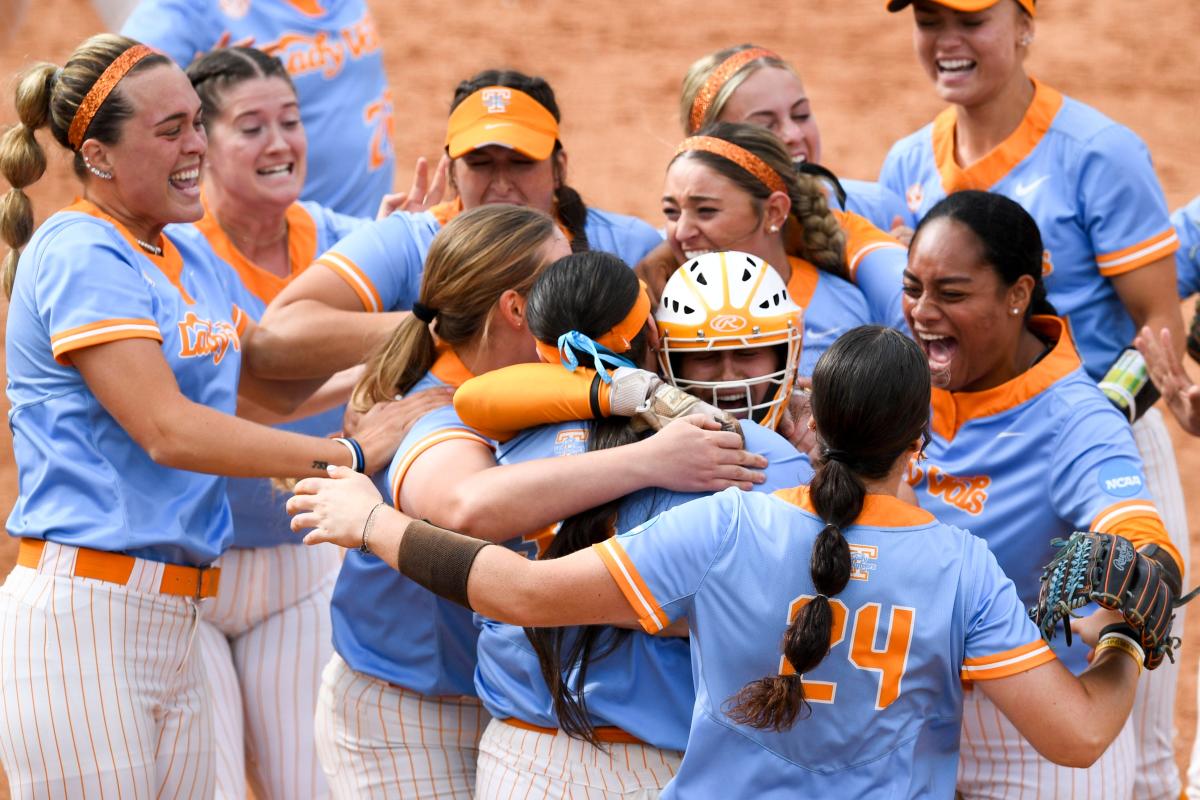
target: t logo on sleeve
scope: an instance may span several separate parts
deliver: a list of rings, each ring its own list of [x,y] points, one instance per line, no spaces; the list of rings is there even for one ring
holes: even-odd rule
[[[1098,479],[1101,490],[1110,495],[1118,497],[1131,497],[1142,492],[1145,484],[1141,468],[1135,463],[1128,459],[1115,459],[1106,463],[1099,471]]]

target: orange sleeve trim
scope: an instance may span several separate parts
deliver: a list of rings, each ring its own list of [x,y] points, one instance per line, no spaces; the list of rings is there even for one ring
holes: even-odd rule
[[[1136,269],[1172,255],[1179,247],[1179,239],[1174,229],[1172,228],[1134,245],[1111,253],[1097,255],[1096,260],[1100,273],[1106,276],[1119,275]]]
[[[1090,530],[1114,534],[1126,537],[1138,550],[1152,543],[1169,553],[1183,575],[1184,562],[1180,552],[1170,539],[1156,507],[1151,500],[1137,499],[1116,504],[1101,511],[1092,521]]]
[[[331,269],[348,283],[360,300],[365,311],[376,313],[383,312],[382,302],[378,292],[371,281],[361,269],[350,259],[338,253],[328,251],[313,263],[321,264]]]
[[[615,538],[611,538],[592,546],[597,553],[629,604],[638,616],[638,620],[645,632],[652,635],[659,633],[667,627],[670,621],[651,591],[624,550]]]
[[[964,659],[960,678],[964,681],[990,680],[1019,674],[1056,659],[1056,655],[1045,641],[1040,639],[1010,650],[988,656]]]
[[[905,251],[904,246],[898,242],[892,241],[880,241],[865,246],[858,250],[853,256],[848,266],[849,273],[852,281],[856,281],[858,269],[864,259],[869,255],[874,252],[885,249],[896,249],[901,251]]]
[[[118,318],[91,323],[66,330],[51,337],[52,352],[57,363],[66,366],[70,366],[70,360],[65,356],[71,351],[124,339],[145,338],[163,342],[162,334],[156,322],[150,319]]]
[[[895,248],[904,251],[908,250],[903,244],[865,218],[855,213],[833,210],[833,213],[846,234],[846,253],[849,273],[853,281],[863,259],[872,252],[882,249]]]
[[[478,442],[494,452],[494,446],[487,440],[475,433],[465,429],[443,429],[431,434],[420,440],[409,450],[395,470],[391,484],[391,495],[393,504],[396,508],[400,508],[400,491],[404,478],[411,467],[420,456],[438,444],[453,440],[469,440]]]

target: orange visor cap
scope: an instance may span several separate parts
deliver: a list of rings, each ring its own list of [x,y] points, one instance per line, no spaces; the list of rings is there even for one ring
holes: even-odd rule
[[[993,6],[1001,0],[933,0],[938,4],[960,12],[975,12],[984,10]],[[897,12],[912,4],[913,0],[885,0],[886,9],[891,12]],[[1036,0],[1016,0],[1031,16],[1036,16]]]
[[[535,160],[544,160],[550,157],[558,137],[558,125],[552,114],[528,94],[508,87],[490,86],[479,90],[468,97],[454,109],[450,116],[445,144],[449,157],[456,158],[468,152],[490,145],[498,145],[515,150]]]

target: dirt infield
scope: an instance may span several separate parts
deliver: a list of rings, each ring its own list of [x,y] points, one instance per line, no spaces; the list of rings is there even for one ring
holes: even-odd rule
[[[657,224],[662,171],[680,135],[676,97],[680,80],[691,60],[720,47],[749,40],[775,49],[800,66],[821,125],[825,164],[846,177],[874,178],[890,144],[930,119],[940,106],[911,54],[909,17],[884,14],[880,0],[745,0],[737,5],[709,0],[573,3],[544,0],[466,0],[445,4],[373,0],[395,100],[399,185],[407,185],[413,160],[420,155],[437,157],[454,83],[480,69],[505,65],[546,76],[556,89],[563,116],[562,137],[570,153],[570,180],[592,205],[640,215]],[[1044,0],[1031,60],[1032,71],[1050,84],[1131,126],[1148,143],[1172,209],[1200,191],[1200,161],[1191,103],[1200,98],[1200,80],[1194,38],[1200,27],[1200,4],[1145,0],[1135,4],[1084,0]],[[103,28],[88,0],[35,0],[22,24],[0,46],[0,76],[8,76],[32,60],[61,61],[81,39]],[[31,190],[39,220],[69,202],[77,188],[68,171],[66,155],[54,145],[50,174]],[[1179,761],[1183,766],[1195,729],[1196,647],[1187,647],[1177,708]],[[1200,442],[1188,441],[1172,423],[1194,531],[1200,518]],[[6,517],[17,490],[7,429],[0,433],[0,510]],[[0,98],[0,125],[13,121],[11,86],[5,77]],[[0,541],[0,576],[7,572],[16,548],[7,540]],[[1200,633],[1200,608],[1191,613],[1186,638],[1193,642]]]

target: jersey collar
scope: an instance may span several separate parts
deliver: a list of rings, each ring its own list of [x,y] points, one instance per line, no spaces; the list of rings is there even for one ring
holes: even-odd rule
[[[954,156],[957,113],[954,107],[947,108],[938,115],[933,123],[932,140],[934,159],[941,177],[943,188],[947,194],[967,189],[988,190],[1008,174],[1035,149],[1049,129],[1063,102],[1061,93],[1031,78],[1035,91],[1034,98],[1016,130],[980,160],[966,167],[959,166]]]
[[[962,426],[973,419],[994,415],[1015,407],[1042,393],[1053,384],[1082,365],[1065,321],[1055,316],[1034,316],[1027,327],[1045,339],[1055,342],[1050,352],[1030,368],[1014,378],[994,388],[976,392],[952,392],[937,388],[932,389],[932,424],[935,433],[949,442]]]
[[[317,255],[317,234],[315,220],[299,203],[292,204],[285,213],[287,228],[289,263],[291,272],[287,278],[281,277],[262,268],[250,260],[239,250],[219,224],[206,201],[203,197],[204,217],[194,225],[206,238],[216,254],[235,269],[248,289],[266,303],[270,302],[292,279],[314,261]]]
[[[181,279],[184,264],[180,253],[170,238],[164,232],[161,237],[163,244],[163,255],[157,256],[148,252],[139,245],[136,237],[120,222],[106,213],[91,201],[80,197],[63,210],[86,214],[105,221],[114,226],[119,233],[127,240],[134,252],[153,263],[177,290],[187,305],[194,305],[195,301],[190,295],[184,286]]]
[[[469,379],[475,376],[466,366],[450,346],[439,342],[437,349],[437,357],[429,371],[433,376],[447,385],[456,388]]]
[[[791,268],[791,274],[787,283],[787,289],[793,301],[804,309],[808,309],[820,279],[820,272],[818,268],[806,260],[795,256],[789,256],[788,260]]]
[[[864,499],[863,508],[853,524],[875,527],[908,527],[924,525],[936,520],[930,512],[889,495],[877,494],[868,494]],[[773,496],[818,516],[811,499],[809,486],[798,486],[775,492]]]

